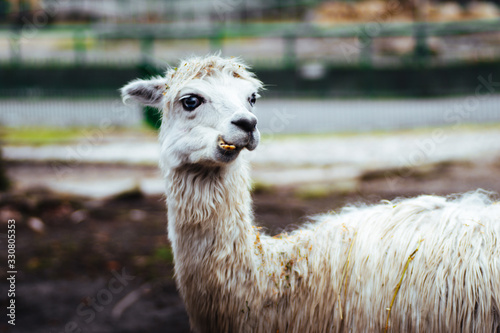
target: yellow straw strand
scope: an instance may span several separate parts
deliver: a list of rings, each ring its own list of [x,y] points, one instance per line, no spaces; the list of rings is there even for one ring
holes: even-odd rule
[[[388,313],[384,333],[387,333],[389,328],[389,323],[391,311],[397,295],[399,291],[402,284],[403,279],[410,263],[414,258],[415,255],[419,249],[420,245],[423,240],[423,239],[418,242],[418,245],[416,249],[412,252],[408,258],[404,268],[400,279],[398,284],[397,285],[392,299],[390,305],[388,309]]]

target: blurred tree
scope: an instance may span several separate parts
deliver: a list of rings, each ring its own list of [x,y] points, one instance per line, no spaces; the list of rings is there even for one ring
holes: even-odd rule
[[[142,63],[139,67],[139,71],[144,74],[141,76],[148,77],[154,77],[163,74],[161,70],[150,63],[147,55],[152,53],[152,50],[147,49],[153,45],[143,45],[143,52],[151,52],[149,53],[143,53]],[[161,111],[154,107],[144,106],[143,109],[143,115],[145,123],[151,127],[155,129],[159,129],[161,124]],[[145,43],[149,44],[150,40]]]
[[[148,126],[158,130],[160,128],[161,122],[161,111],[156,108],[155,108],[147,106],[143,108],[143,110],[144,120]]]

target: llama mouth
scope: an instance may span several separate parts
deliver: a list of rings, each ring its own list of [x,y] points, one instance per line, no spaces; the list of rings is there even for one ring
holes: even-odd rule
[[[232,151],[236,150],[237,147],[234,145],[226,142],[221,138],[223,137],[219,137],[218,142],[219,147],[223,149],[224,150],[228,151]]]

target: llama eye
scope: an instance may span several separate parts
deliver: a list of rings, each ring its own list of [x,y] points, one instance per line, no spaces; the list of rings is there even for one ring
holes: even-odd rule
[[[205,101],[200,97],[196,95],[189,95],[187,96],[182,98],[181,100],[184,110],[188,111],[192,111],[195,109]]]
[[[249,99],[249,102],[251,106],[255,106],[254,105],[256,102],[256,95],[254,92]]]

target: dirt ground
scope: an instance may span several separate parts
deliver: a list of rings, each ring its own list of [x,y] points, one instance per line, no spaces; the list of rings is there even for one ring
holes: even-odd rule
[[[0,332],[60,333],[65,332],[189,332],[188,318],[173,281],[173,256],[165,234],[166,222],[164,200],[162,196],[148,196],[132,191],[110,199],[98,200],[50,193],[41,188],[28,191],[0,194],[0,220],[5,234],[7,219],[15,219],[17,240],[16,327],[10,326],[3,319],[0,325]],[[256,219],[271,234],[293,229],[306,220],[306,216],[339,208],[351,203],[373,203],[385,199],[429,193],[446,195],[481,188],[500,193],[500,161],[476,164],[468,162],[444,163],[412,169],[376,171],[362,175],[356,190],[347,192],[302,190],[292,187],[257,187],[253,194]],[[0,306],[5,310],[7,289],[5,272],[1,270]],[[2,237],[1,266],[6,262],[6,241]]]

